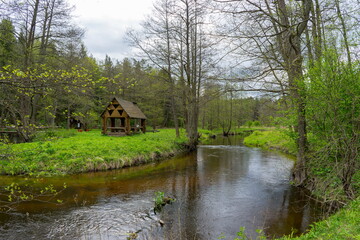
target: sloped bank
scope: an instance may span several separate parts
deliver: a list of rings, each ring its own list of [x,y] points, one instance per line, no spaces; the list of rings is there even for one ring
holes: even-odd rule
[[[296,156],[296,147],[295,142],[291,139],[290,135],[285,132],[286,131],[276,130],[271,130],[263,131],[265,130],[261,131],[255,131],[251,134],[248,136],[244,138],[244,144],[251,147],[260,147],[269,150],[275,150],[280,151],[284,153]]]
[[[317,223],[313,224],[311,230],[307,233],[299,237],[293,238],[289,236],[281,238],[281,240],[288,240],[292,239],[301,240],[308,240],[312,239],[323,240],[332,240],[339,239],[337,240],[350,239],[360,239],[360,198],[353,201],[333,215],[326,219]]]

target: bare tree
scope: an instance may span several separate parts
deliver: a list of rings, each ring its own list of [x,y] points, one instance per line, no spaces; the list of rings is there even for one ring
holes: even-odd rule
[[[261,85],[257,81],[257,90],[267,90],[281,93],[282,92],[290,95],[297,115],[297,120],[294,128],[297,134],[298,159],[294,173],[295,181],[298,185],[302,185],[306,177],[306,163],[307,141],[305,110],[305,102],[303,78],[303,62],[302,39],[304,33],[307,28],[313,1],[309,0],[290,2],[284,0],[272,1],[243,0],[241,1],[217,1],[227,5],[221,9],[226,14],[231,13],[233,24],[232,26],[234,34],[229,37],[239,42],[233,48],[244,50],[241,52],[247,55],[250,62],[257,62],[256,68],[252,67],[252,76],[249,80],[257,80],[261,79]],[[273,83],[267,88],[268,81]],[[286,72],[286,78],[281,74]]]
[[[175,126],[177,128],[177,115],[180,111],[176,106],[176,99],[180,99],[183,111],[183,116],[189,140],[189,149],[195,149],[199,137],[198,130],[199,104],[202,86],[206,76],[210,60],[208,52],[209,44],[207,43],[204,24],[205,20],[205,11],[201,1],[187,0],[176,1],[170,0],[162,0],[154,5],[155,14],[143,24],[144,29],[141,35],[132,32],[128,33],[131,40],[145,55],[154,65],[166,72],[166,80],[169,84],[169,91],[172,96],[172,109]],[[176,98],[176,88],[180,88],[181,94]]]
[[[8,0],[3,2],[6,7],[2,14],[8,16],[14,24],[17,37],[21,46],[21,55],[23,55],[23,67],[26,68],[31,66],[35,63],[45,63],[45,57],[49,54],[47,50],[50,46],[55,50],[61,50],[60,46],[68,41],[81,38],[83,34],[83,30],[71,23],[72,17],[71,15],[72,9],[65,0],[26,0],[16,1]],[[35,44],[38,40],[39,44]]]
[[[176,131],[176,136],[180,137],[178,117],[178,109],[175,96],[176,94],[175,71],[173,70],[175,62],[175,54],[173,45],[174,43],[174,28],[173,24],[175,1],[171,0],[161,0],[154,4],[153,13],[142,25],[143,31],[140,36],[133,31],[127,32],[131,42],[145,54],[145,57],[149,59],[153,64],[164,72],[166,77],[162,79],[168,83],[168,89],[170,97],[171,110]]]

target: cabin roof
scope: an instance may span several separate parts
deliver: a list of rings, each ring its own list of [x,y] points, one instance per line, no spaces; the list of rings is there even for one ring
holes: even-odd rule
[[[146,119],[146,117],[142,111],[140,109],[135,102],[133,102],[127,101],[117,97],[113,97],[112,101],[116,100],[121,106],[128,115],[130,118],[145,119]],[[106,110],[102,113],[102,115],[104,114]],[[108,107],[110,105],[109,103]]]

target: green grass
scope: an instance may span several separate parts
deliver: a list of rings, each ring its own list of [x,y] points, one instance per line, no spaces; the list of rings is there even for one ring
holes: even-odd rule
[[[242,127],[232,128],[230,131],[231,134],[238,135],[247,135],[251,132],[258,130],[260,131],[270,129],[267,127],[260,126],[252,127],[248,127],[244,126]],[[223,129],[221,128],[218,128],[210,130],[206,129],[198,129],[198,131],[200,134],[200,141],[209,139],[211,136],[218,135],[222,135],[223,133]]]
[[[268,129],[270,130],[260,131],[255,131],[250,135],[244,138],[244,144],[248,146],[256,147],[260,147],[266,149],[274,149],[288,154],[295,155],[297,151],[295,142],[289,134],[284,130]]]
[[[145,162],[148,162],[163,157],[171,155],[180,150],[182,144],[187,141],[183,133],[180,139],[175,139],[175,131],[172,129],[161,129],[160,132],[153,133],[139,134],[131,136],[119,137],[102,136],[99,130],[94,130],[87,132],[78,132],[75,130],[56,130],[46,133],[41,133],[36,137],[34,142],[8,145],[1,145],[0,147],[3,152],[7,152],[9,157],[0,159],[0,173],[16,175],[21,174],[46,174],[44,175],[76,173],[119,168]]]
[[[358,198],[353,201],[347,206],[340,210],[332,216],[325,220],[313,224],[311,230],[307,233],[304,234],[299,237],[293,238],[290,236],[279,238],[282,240],[296,239],[297,240],[308,240],[312,239],[321,240],[360,240],[360,198]]]

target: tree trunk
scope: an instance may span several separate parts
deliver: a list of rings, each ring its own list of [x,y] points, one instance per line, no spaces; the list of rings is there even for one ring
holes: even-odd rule
[[[70,129],[71,127],[71,109],[70,105],[68,105],[67,112],[67,129]]]
[[[350,51],[348,39],[346,25],[343,16],[341,12],[339,0],[335,0],[335,3],[337,11],[338,18],[340,19],[341,27],[341,32],[343,36],[344,42],[345,47],[347,55],[348,64],[351,65],[351,53]]]
[[[286,5],[285,0],[278,0],[278,6],[281,24],[280,28],[282,32],[278,39],[282,56],[285,62],[285,69],[288,75],[289,84],[291,97],[292,97],[297,116],[297,122],[295,127],[297,134],[297,147],[298,149],[297,160],[294,171],[294,178],[295,184],[299,186],[303,185],[307,177],[306,170],[307,136],[306,125],[305,104],[305,92],[303,80],[303,72],[302,67],[303,61],[301,53],[301,44],[300,40],[302,34],[306,28],[312,4],[311,0],[303,0],[303,17],[304,21],[298,25],[294,30],[290,23],[290,16]]]
[[[32,61],[32,53],[35,40],[35,33],[37,21],[37,17],[39,5],[40,0],[35,0],[34,6],[33,7],[32,18],[30,26],[29,32],[27,35],[25,50],[25,67],[29,67],[31,65]]]

